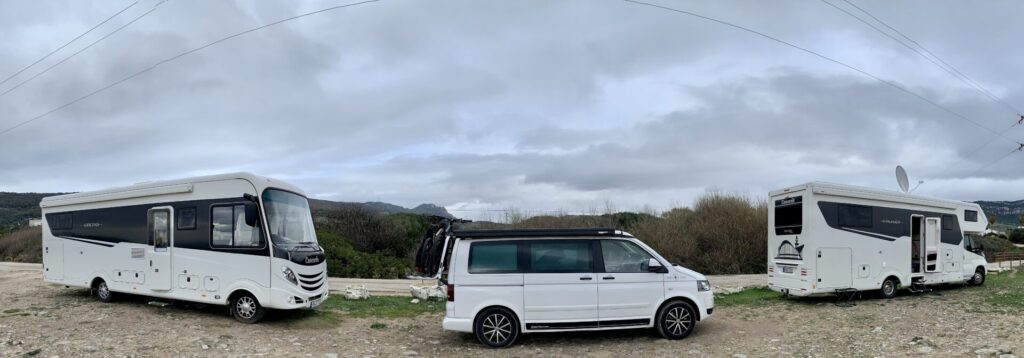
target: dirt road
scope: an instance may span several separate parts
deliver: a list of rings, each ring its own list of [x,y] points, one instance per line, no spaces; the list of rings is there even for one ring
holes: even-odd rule
[[[143,298],[128,297],[107,305],[90,298],[87,291],[43,284],[36,269],[0,267],[0,357],[31,355],[42,357],[61,356],[305,356],[322,357],[345,356],[584,356],[603,357],[644,356],[801,357],[930,355],[935,356],[998,356],[1024,352],[1024,317],[1021,312],[987,305],[980,300],[997,293],[994,288],[949,288],[934,294],[915,295],[905,294],[893,300],[862,299],[851,307],[838,307],[829,299],[798,301],[771,300],[766,303],[717,307],[714,317],[699,324],[693,336],[681,341],[667,341],[646,330],[591,333],[526,335],[514,347],[502,350],[483,349],[471,335],[441,331],[439,314],[390,319],[317,314],[309,311],[274,313],[263,324],[243,325],[233,321],[222,307],[154,307]]]

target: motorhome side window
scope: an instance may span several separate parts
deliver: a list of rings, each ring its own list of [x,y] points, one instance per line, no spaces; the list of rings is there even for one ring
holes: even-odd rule
[[[601,240],[602,257],[604,262],[604,272],[611,273],[644,273],[648,272],[649,260],[654,257],[634,243],[622,240]]]
[[[512,241],[505,241],[501,242],[476,242],[471,244],[470,248],[468,269],[469,273],[474,274],[515,273],[520,271],[518,265],[518,242]]]
[[[54,230],[68,230],[73,229],[73,219],[72,214],[69,213],[65,214],[59,214],[53,215],[52,222],[50,226]]]
[[[793,235],[800,234],[802,230],[802,196],[782,199],[775,201],[774,222],[776,235]]]
[[[840,227],[852,227],[869,228],[873,226],[873,208],[868,206],[841,204],[838,207],[838,222]]]
[[[230,247],[253,248],[262,246],[258,229],[247,225],[245,222],[245,212],[244,205],[231,205],[229,206],[213,206],[211,212],[211,245],[214,247]]]
[[[550,240],[552,241],[535,241],[529,242],[530,264],[530,273],[573,273],[592,272],[592,255],[591,251],[592,245],[590,241]]]
[[[942,215],[941,219],[942,223],[942,229],[945,230],[950,231],[948,230],[953,230],[954,225],[953,224],[956,219],[954,216],[950,215]]]
[[[194,230],[196,227],[196,208],[192,207],[190,208],[181,208],[177,209],[177,224],[176,226],[177,230]]]
[[[964,216],[964,220],[970,222],[978,222],[978,213],[977,211],[969,210],[965,210]]]

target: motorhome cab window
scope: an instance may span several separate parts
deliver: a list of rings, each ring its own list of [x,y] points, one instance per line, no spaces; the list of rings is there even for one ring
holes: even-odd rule
[[[272,242],[276,245],[292,246],[302,244],[317,244],[311,213],[307,200],[302,196],[282,190],[268,189],[262,195],[268,222],[268,226]]]
[[[604,272],[611,273],[643,273],[648,271],[649,260],[653,257],[637,245],[627,241],[617,240],[601,240],[602,257],[604,262]]]
[[[867,206],[839,204],[838,208],[839,226],[844,227],[853,227],[868,228],[872,227],[873,217],[872,207]]]
[[[517,255],[518,249],[518,242],[510,241],[512,242],[497,242],[473,243],[470,248],[470,252],[468,269],[469,273],[474,274],[513,273],[519,272]]]
[[[256,228],[246,225],[245,220],[245,212],[244,205],[221,206],[214,206],[212,209],[211,245],[215,247],[261,247],[259,232]]]
[[[802,196],[782,199],[775,201],[774,220],[776,235],[791,235],[800,234],[802,230]]]
[[[592,272],[591,241],[575,241],[559,240],[557,241],[534,241],[529,243],[531,262],[530,271],[534,273],[565,273]]]
[[[177,230],[194,230],[196,227],[196,208],[192,207],[193,208],[183,208],[177,209]]]
[[[964,220],[970,222],[978,222],[978,213],[977,211],[969,210],[965,210],[964,216]]]

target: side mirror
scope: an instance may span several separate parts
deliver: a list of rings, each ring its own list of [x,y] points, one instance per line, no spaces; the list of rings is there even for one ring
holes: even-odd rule
[[[255,227],[259,221],[259,216],[258,207],[255,202],[249,202],[245,204],[245,222],[247,226]]]
[[[649,258],[648,268],[649,273],[650,272],[661,273],[667,273],[668,271],[660,262],[653,258]]]

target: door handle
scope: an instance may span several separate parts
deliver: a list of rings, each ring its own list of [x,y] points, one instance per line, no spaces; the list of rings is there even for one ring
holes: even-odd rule
[[[613,280],[616,278],[612,276],[606,276],[601,279],[606,280]]]
[[[580,277],[579,279],[582,281],[588,281],[594,279],[591,277],[587,276],[585,277]]]

